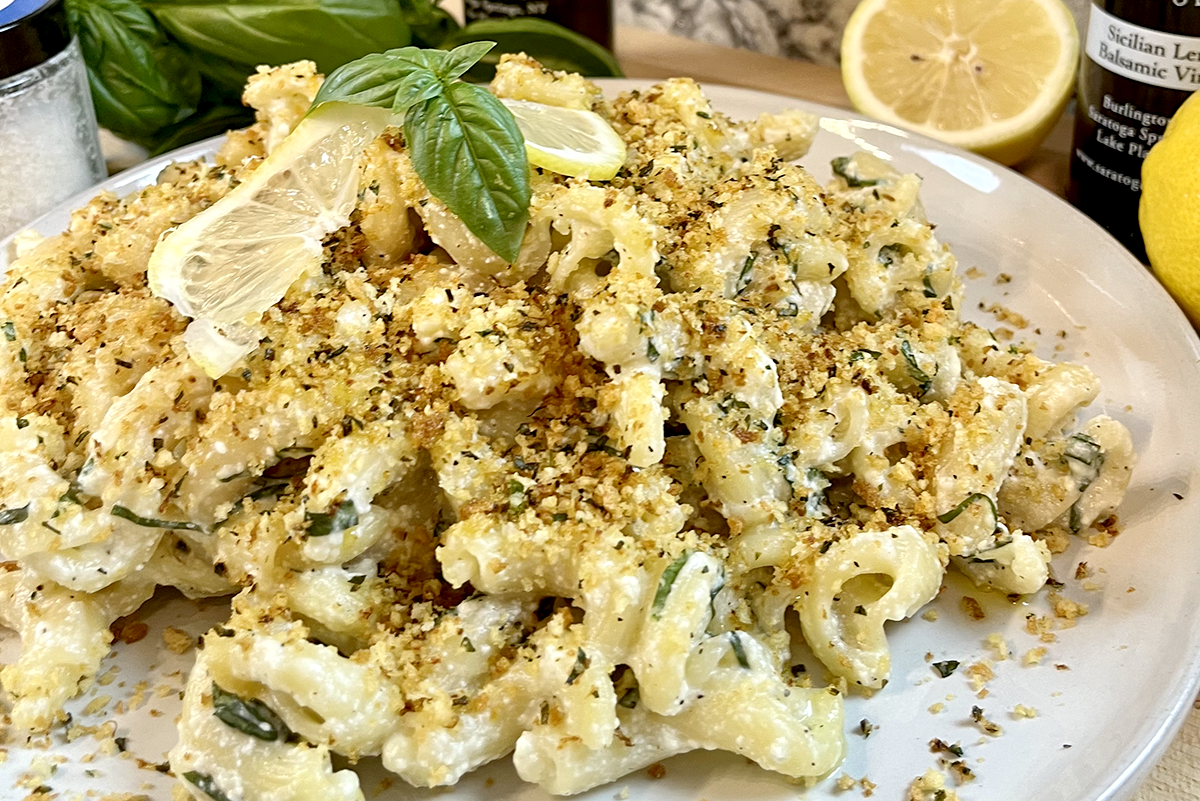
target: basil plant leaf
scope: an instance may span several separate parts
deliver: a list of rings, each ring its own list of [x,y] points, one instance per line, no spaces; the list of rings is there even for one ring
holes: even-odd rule
[[[254,114],[252,110],[242,106],[221,105],[203,109],[179,123],[167,127],[157,132],[155,145],[150,149],[149,156],[156,156],[201,139],[224,134],[231,130],[248,126],[254,122]]]
[[[486,19],[473,22],[446,37],[439,47],[448,48],[471,42],[488,41],[495,43],[495,50],[470,71],[471,80],[490,80],[501,55],[507,53],[526,53],[537,60],[548,69],[576,72],[593,77],[623,77],[620,66],[612,53],[594,41],[558,24],[545,19],[530,17],[508,19]]]
[[[458,24],[449,13],[429,0],[398,0],[402,17],[412,32],[413,44],[423,47],[438,47],[450,34],[459,29]]]
[[[511,114],[496,97],[480,86],[455,81],[443,93],[413,106],[404,119],[404,132],[415,169],[430,191],[488,247],[509,262],[516,260],[525,231],[531,195],[530,179],[524,141]]]
[[[310,58],[326,73],[360,56],[410,44],[411,34],[396,0],[147,0],[143,4],[170,33],[187,47],[239,64],[280,64]]]
[[[171,42],[152,17],[133,0],[67,0],[66,11],[70,27],[78,39],[99,124],[121,136],[143,142],[150,141],[157,130],[184,120],[196,110],[201,94],[201,78],[193,62],[183,50]]]

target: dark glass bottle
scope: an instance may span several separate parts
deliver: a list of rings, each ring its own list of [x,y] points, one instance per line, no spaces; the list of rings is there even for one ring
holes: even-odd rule
[[[1093,0],[1088,27],[1084,32],[1068,199],[1109,231],[1143,261],[1147,261],[1138,223],[1142,160],[1162,135],[1167,122],[1186,98],[1200,86],[1200,0]]]
[[[465,0],[464,11],[467,22],[485,19],[523,17],[539,17],[560,24],[594,40],[608,49],[612,49],[613,25],[613,8],[610,0]]]

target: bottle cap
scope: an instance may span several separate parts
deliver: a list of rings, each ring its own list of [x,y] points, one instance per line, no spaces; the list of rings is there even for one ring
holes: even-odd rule
[[[62,0],[0,0],[0,80],[16,75],[39,65],[61,52],[69,45],[71,39]]]

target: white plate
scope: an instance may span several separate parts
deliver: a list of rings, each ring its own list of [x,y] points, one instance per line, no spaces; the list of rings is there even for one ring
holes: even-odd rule
[[[1099,374],[1105,389],[1089,414],[1108,412],[1131,428],[1141,459],[1121,515],[1124,532],[1105,550],[1078,542],[1053,565],[1068,597],[1090,603],[1091,611],[1074,629],[1059,632],[1040,667],[1023,667],[1019,657],[1041,643],[1023,630],[1026,612],[1046,613],[1044,596],[1016,606],[991,598],[952,577],[936,606],[940,620],[915,619],[889,628],[893,654],[892,682],[873,698],[851,697],[846,704],[849,754],[842,770],[854,778],[869,776],[880,799],[897,799],[910,780],[938,762],[927,746],[931,738],[961,743],[977,780],[963,789],[966,798],[1053,801],[1115,801],[1128,798],[1166,747],[1190,706],[1200,680],[1200,495],[1193,492],[1200,435],[1196,412],[1200,395],[1200,342],[1176,306],[1143,267],[1088,218],[1022,176],[982,159],[879,123],[848,119],[840,111],[762,93],[709,86],[715,106],[738,118],[797,105],[823,115],[822,130],[805,163],[824,182],[830,159],[863,147],[924,178],[923,200],[941,238],[952,246],[963,270],[975,266],[987,276],[966,280],[970,317],[997,326],[976,304],[999,302],[1034,322],[1017,336],[1036,340],[1043,355],[1083,360]],[[177,694],[188,659],[163,652],[159,631],[169,622],[197,635],[222,614],[218,601],[198,607],[178,599],[156,602],[144,616],[152,635],[135,646],[120,646],[110,661],[124,668],[114,683],[90,689],[72,708],[77,720],[100,721],[79,711],[96,695],[129,693],[154,663],[147,697],[160,685],[168,695],[116,716],[131,753],[150,763],[161,762],[174,737],[171,722],[178,708]],[[584,797],[608,800],[626,786],[634,799],[795,799],[800,788],[728,754],[695,754],[668,760],[664,780],[638,774]],[[55,790],[125,791],[167,799],[170,779],[127,758],[65,764],[43,782]],[[415,791],[400,783],[377,795],[384,774],[368,763],[367,798],[545,799],[540,790],[519,784],[506,760],[475,772],[452,791]],[[947,679],[937,678],[927,660],[957,659],[965,666],[989,654],[984,638],[1000,631],[1015,652],[1011,660],[997,663],[987,698],[976,698],[962,669]],[[26,770],[32,758],[95,751],[91,737],[65,745],[57,732],[49,751],[13,749],[0,769],[0,796]],[[150,183],[171,157],[163,157],[116,177],[103,186],[122,194]],[[999,738],[985,738],[969,719],[974,704],[1005,729]],[[78,199],[34,224],[47,235],[62,228]],[[958,610],[964,593],[983,600],[988,618],[972,622]],[[1072,575],[1079,560],[1087,561],[1103,591],[1085,591]],[[806,793],[806,799],[846,798],[829,779]],[[176,160],[212,153],[212,140],[173,153]],[[1037,709],[1037,718],[1017,720],[1009,714],[1017,703]],[[862,718],[876,727],[867,740],[856,731]],[[0,655],[11,660],[16,646],[10,637]],[[928,712],[937,702],[945,705],[941,715]],[[609,89],[637,86],[613,80]]]

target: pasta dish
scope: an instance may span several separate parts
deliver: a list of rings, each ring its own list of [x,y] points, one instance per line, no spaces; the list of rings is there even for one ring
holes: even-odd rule
[[[590,81],[506,55],[490,88],[500,98],[597,111],[623,139],[628,158],[611,182],[533,171],[529,224],[515,262],[487,249],[421,182],[395,127],[366,147],[350,222],[324,240],[321,272],[302,276],[258,323],[258,344],[214,380],[186,353],[186,316],[147,285],[147,264],[159,239],[243,183],[306,111],[322,81],[310,63],[260,70],[245,90],[259,122],[230,135],[214,163],[175,163],[151,187],[123,199],[104,193],[74,214],[68,231],[28,247],[4,277],[0,308],[0,621],[21,634],[22,657],[0,673],[16,730],[46,732],[110,650],[110,623],[137,610],[162,585],[195,597],[232,595],[229,620],[206,635],[189,678],[169,767],[197,800],[363,799],[352,763],[369,756],[414,787],[450,786],[472,769],[510,754],[519,776],[554,794],[580,793],[687,750],[730,750],[788,778],[821,778],[837,768],[845,753],[843,694],[886,690],[891,666],[885,624],[913,616],[937,595],[950,568],[1001,594],[1034,594],[1047,583],[1051,554],[1117,510],[1135,457],[1129,432],[1109,416],[1076,419],[1100,390],[1088,367],[1044,360],[960,318],[965,296],[954,257],[924,215],[919,180],[862,151],[837,160],[824,188],[798,163],[819,127],[814,116],[790,111],[739,123],[714,110],[693,80],[675,79],[607,101]],[[802,639],[821,664],[801,672],[792,642]]]

